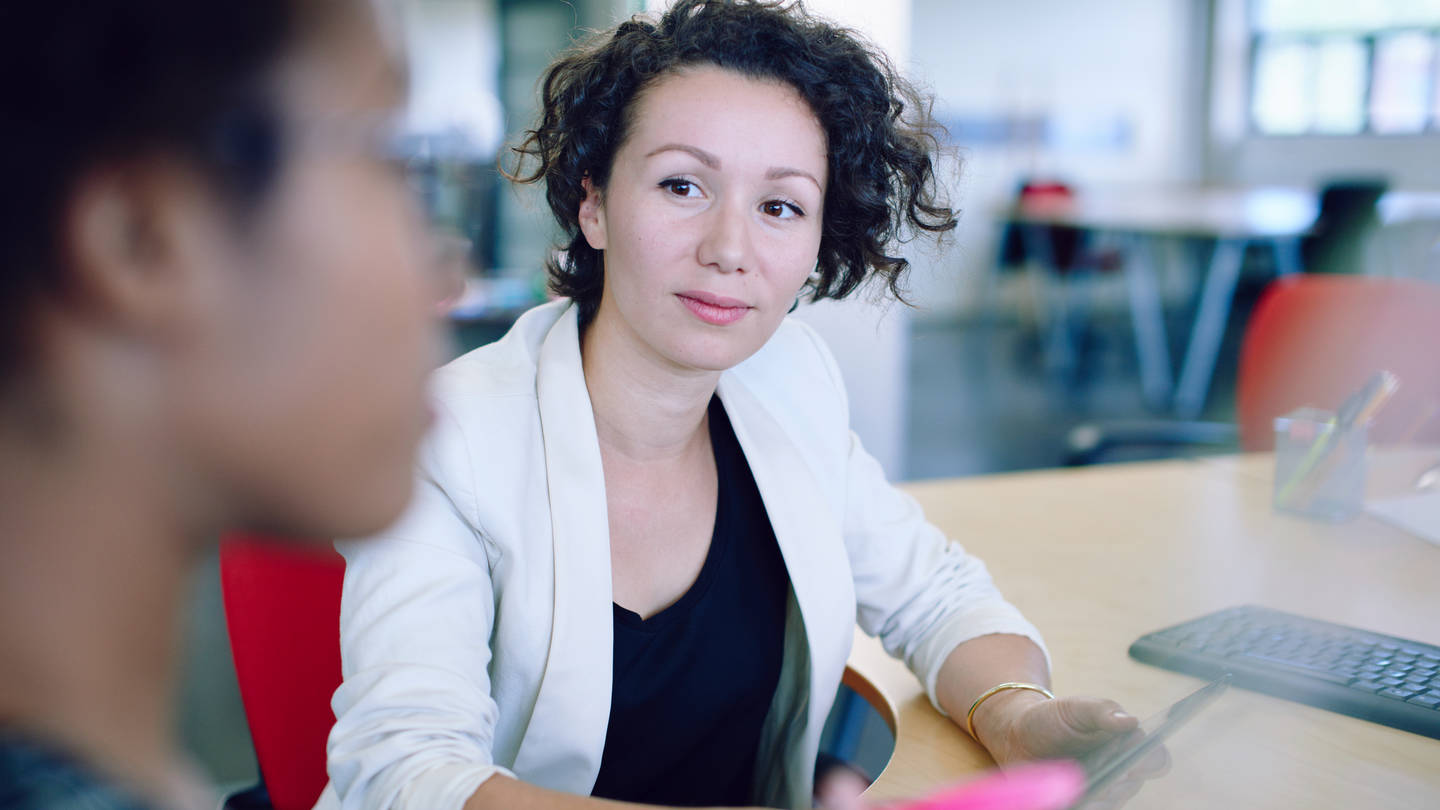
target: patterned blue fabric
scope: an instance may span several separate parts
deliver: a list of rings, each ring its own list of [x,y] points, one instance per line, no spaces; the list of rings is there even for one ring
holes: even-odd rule
[[[10,732],[0,730],[0,810],[150,810],[150,806],[140,801],[123,788],[106,779],[73,757]]]

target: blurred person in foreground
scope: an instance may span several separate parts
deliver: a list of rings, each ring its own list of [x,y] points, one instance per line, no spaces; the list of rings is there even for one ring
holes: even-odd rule
[[[428,237],[399,170],[383,156],[386,133],[406,86],[369,4],[347,0],[48,0],[6,4],[0,14],[0,81],[6,110],[0,136],[0,414],[0,804],[7,808],[213,807],[216,801],[177,751],[172,713],[181,612],[192,565],[224,528],[248,528],[324,538],[374,532],[395,518],[411,495],[413,452],[429,421],[425,380],[438,355]]]
[[[437,376],[438,426],[428,439],[415,501],[399,523],[367,542],[340,544],[347,561],[340,621],[344,684],[335,695],[325,807],[472,810],[598,808],[614,801],[656,805],[810,807],[818,743],[859,624],[909,665],[934,702],[1003,764],[1077,755],[1137,725],[1113,700],[1049,694],[1049,666],[1036,629],[998,592],[983,564],[925,520],[916,502],[890,484],[850,430],[846,393],[833,357],[811,328],[786,316],[802,298],[842,298],[868,285],[900,293],[907,265],[894,240],[952,230],[956,217],[934,187],[935,139],[924,99],[860,38],[787,3],[681,0],[661,17],[630,19],[561,56],[544,75],[540,121],[522,146],[522,179],[541,183],[568,245],[550,270],[552,289],[565,298],[526,312],[505,338],[451,363]]]

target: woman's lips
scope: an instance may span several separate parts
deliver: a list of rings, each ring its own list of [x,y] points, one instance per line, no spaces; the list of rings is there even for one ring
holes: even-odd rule
[[[731,324],[739,320],[752,308],[740,300],[711,294],[701,291],[688,291],[676,294],[682,303],[699,319],[712,325],[721,326]]]

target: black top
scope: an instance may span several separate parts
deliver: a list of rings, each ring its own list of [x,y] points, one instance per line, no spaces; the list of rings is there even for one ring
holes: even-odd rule
[[[11,730],[0,728],[0,808],[11,810],[145,810],[148,806],[126,790],[103,778],[78,760],[57,750],[18,736]]]
[[[614,605],[614,667],[609,729],[593,796],[635,802],[684,806],[753,804],[755,763],[761,730],[778,683],[782,660],[789,580],[764,504],[719,398],[709,405],[709,427],[718,472],[718,495],[714,531],[706,559],[694,584],[678,601],[648,619]]]

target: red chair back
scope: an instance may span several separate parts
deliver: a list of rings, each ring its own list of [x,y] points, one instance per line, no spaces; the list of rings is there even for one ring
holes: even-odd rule
[[[1305,404],[1332,410],[1379,369],[1391,370],[1400,380],[1400,388],[1371,425],[1371,441],[1392,442],[1440,437],[1440,285],[1413,280],[1337,275],[1301,275],[1280,279],[1268,287],[1249,322],[1242,348],[1237,385],[1237,419],[1244,449],[1265,451],[1274,447],[1273,419]]]
[[[220,573],[227,624],[242,699],[263,780],[275,810],[310,810],[327,782],[326,741],[334,720],[329,701],[342,680],[339,645],[339,616],[344,560],[329,547],[317,548],[249,535],[232,535],[220,545]]]

